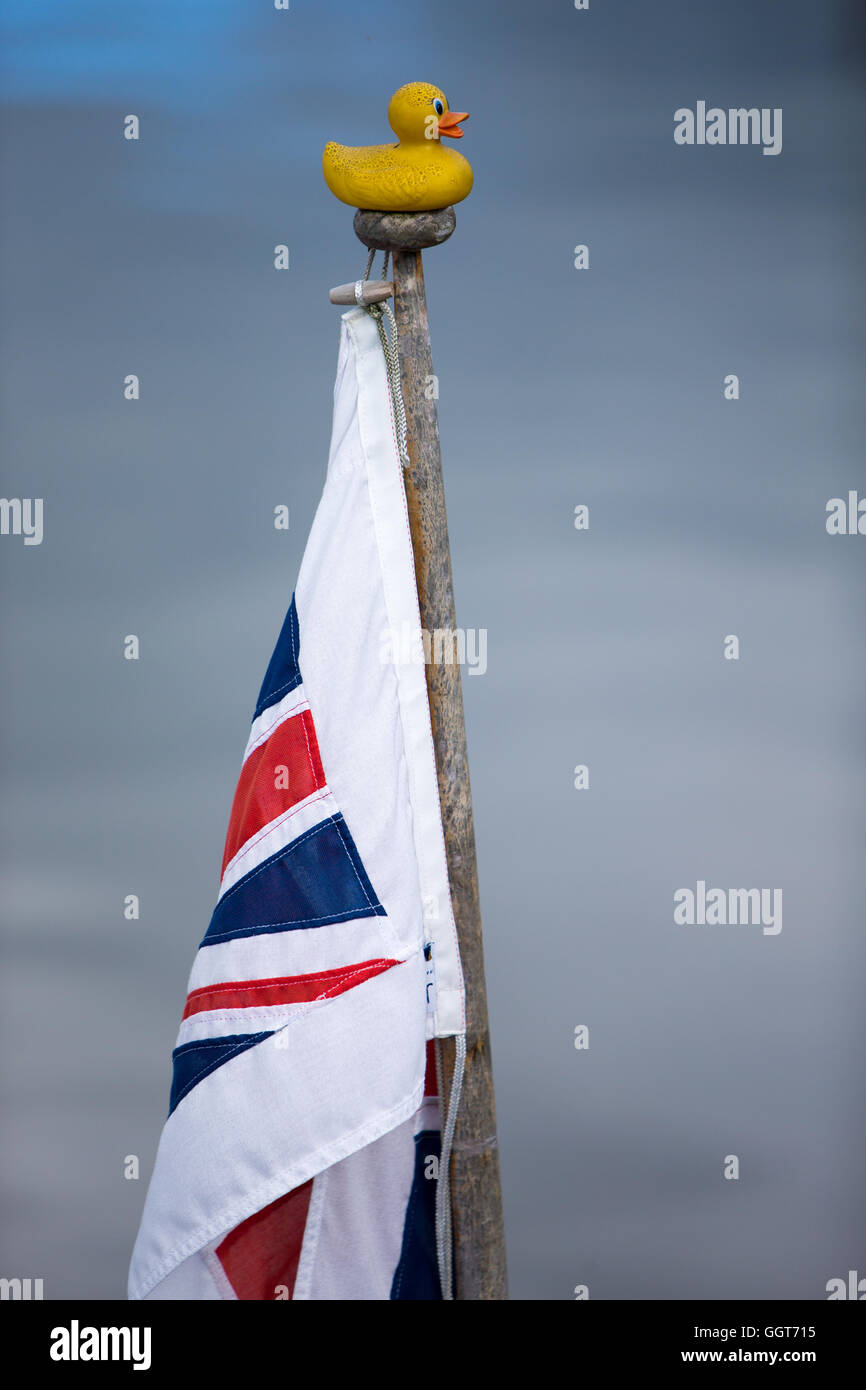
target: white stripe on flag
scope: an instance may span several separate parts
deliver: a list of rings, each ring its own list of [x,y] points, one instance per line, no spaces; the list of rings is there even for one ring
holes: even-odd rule
[[[317,928],[302,928],[233,939],[201,947],[194,962],[189,980],[188,992],[229,982],[281,978],[343,968],[354,962],[383,958],[402,960],[409,954],[396,937],[389,920],[381,915],[328,924]]]
[[[220,886],[218,901],[242,878],[307,831],[336,814],[339,809],[328,788],[324,787],[315,791],[259,830],[244,843],[226,867]]]
[[[286,719],[295,716],[310,708],[302,684],[291,691],[279,702],[265,709],[251,726],[248,740],[243,759],[244,764],[255,749],[267,740]]]

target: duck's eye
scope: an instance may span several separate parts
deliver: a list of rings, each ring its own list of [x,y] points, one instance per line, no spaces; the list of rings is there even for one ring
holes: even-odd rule
[[[444,113],[444,105],[442,101],[438,98],[433,101],[434,108],[438,116],[442,116]]]

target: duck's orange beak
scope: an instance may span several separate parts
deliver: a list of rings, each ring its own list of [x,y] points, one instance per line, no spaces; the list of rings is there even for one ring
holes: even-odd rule
[[[449,111],[440,118],[438,125],[438,132],[440,137],[444,135],[453,138],[462,138],[464,132],[460,127],[459,122],[469,119],[469,113],[464,113]]]

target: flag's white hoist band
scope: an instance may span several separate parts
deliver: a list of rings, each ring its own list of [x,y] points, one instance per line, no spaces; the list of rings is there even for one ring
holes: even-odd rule
[[[459,1099],[465,1028],[463,982],[449,886],[424,667],[385,653],[384,634],[421,625],[401,463],[399,391],[373,315],[358,307],[343,316],[327,479],[308,541],[295,594],[260,693],[231,813],[216,908],[194,964],[174,1062],[173,1093],[129,1274],[132,1298],[412,1299],[450,1297],[450,1206],[447,1187],[448,1155]],[[432,1040],[455,1035],[458,1066],[440,1141]]]

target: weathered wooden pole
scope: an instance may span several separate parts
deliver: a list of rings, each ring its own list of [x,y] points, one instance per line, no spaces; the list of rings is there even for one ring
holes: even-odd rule
[[[451,660],[425,665],[448,867],[466,991],[467,1033],[466,1069],[453,1146],[451,1177],[455,1296],[458,1300],[503,1300],[508,1294],[477,868],[450,554],[436,405],[431,385],[433,372],[421,251],[445,241],[457,225],[453,207],[432,212],[410,213],[356,212],[355,233],[368,248],[392,252],[398,345],[410,464],[404,474],[423,630],[451,634]],[[444,1095],[441,1099],[446,1114],[455,1050],[453,1038],[440,1042]]]

